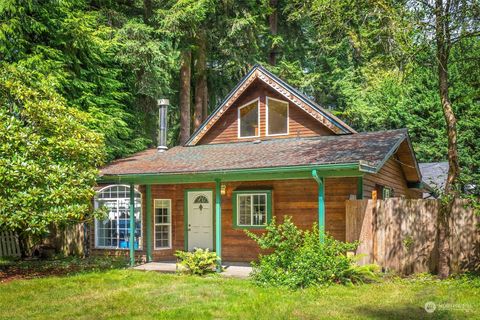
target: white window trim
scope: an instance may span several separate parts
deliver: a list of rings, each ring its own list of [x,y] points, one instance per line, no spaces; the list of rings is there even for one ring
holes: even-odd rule
[[[154,199],[153,202],[153,223],[154,245],[154,250],[157,251],[164,250],[168,250],[172,248],[172,199]],[[167,200],[169,204],[169,223],[157,223],[155,222],[156,208],[156,200],[163,201]],[[167,247],[157,247],[156,242],[156,228],[157,224],[159,226],[165,226],[165,225],[169,226],[169,246]]]
[[[244,104],[238,108],[237,115],[237,125],[238,127],[237,132],[238,130],[237,135],[239,139],[254,138],[260,137],[261,130],[260,123],[260,99],[256,98]],[[258,119],[258,135],[252,136],[241,136],[241,123],[240,110],[245,107],[251,104],[256,101],[257,101]]]
[[[237,206],[236,210],[237,214],[237,226],[240,227],[258,227],[267,226],[268,224],[268,195],[267,193],[263,193],[259,192],[261,193],[245,193],[237,194],[236,204]],[[265,224],[259,225],[257,225],[253,224],[253,196],[255,196],[256,195],[264,195],[265,197]],[[239,197],[241,196],[250,196],[251,198],[251,206],[250,210],[251,222],[250,224],[240,224],[240,204]]]
[[[99,221],[96,217],[95,219],[94,224],[94,229],[95,243],[94,248],[104,250],[120,250],[125,251],[130,249],[128,248],[119,248],[117,244],[117,246],[102,246],[98,245],[98,239],[99,241],[97,225]],[[139,251],[143,250],[143,225],[142,225],[140,229],[140,240],[138,248],[134,251]],[[134,192],[138,192],[140,195],[140,220],[143,224],[143,220],[142,205],[143,201],[142,197],[142,193],[135,188],[134,187]],[[119,199],[124,199],[131,200],[128,198],[101,198],[101,200],[112,201],[117,201],[117,206]],[[97,194],[104,190],[116,185],[109,185],[95,192]],[[97,203],[98,198],[96,196],[94,199],[94,208],[98,210],[98,201]],[[130,188],[130,185],[117,185],[122,186]],[[117,223],[117,233],[118,231],[118,221]]]
[[[280,136],[289,135],[289,102],[287,101],[282,100],[273,98],[267,96],[266,99],[266,135],[269,136]],[[287,131],[286,133],[272,134],[269,133],[269,116],[268,118],[269,112],[269,100],[272,100],[286,104],[287,104]]]

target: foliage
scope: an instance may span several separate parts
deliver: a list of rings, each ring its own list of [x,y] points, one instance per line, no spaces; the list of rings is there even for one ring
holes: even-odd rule
[[[252,263],[253,269],[252,278],[258,285],[283,286],[291,288],[300,288],[318,285],[361,283],[375,278],[376,268],[369,266],[359,267],[355,266],[353,256],[349,256],[346,252],[355,250],[357,243],[345,243],[334,239],[328,235],[324,235],[324,240],[320,242],[318,228],[315,224],[312,230],[302,231],[295,226],[290,217],[286,217],[283,223],[277,225],[274,219],[266,228],[266,233],[260,236],[247,231],[248,235],[257,242],[261,249],[267,250],[270,252],[260,256],[259,261]]]
[[[16,67],[12,65],[0,64],[0,186],[0,229],[15,230],[21,235],[40,236],[46,232],[50,223],[64,224],[87,220],[91,211],[91,200],[94,194],[93,186],[98,172],[96,168],[103,163],[104,155],[103,140],[101,135],[93,132],[87,128],[93,120],[87,113],[66,106],[66,101],[48,86],[48,78],[44,78],[36,73],[29,72],[22,67]]]
[[[332,2],[315,0],[304,1],[290,1],[285,5],[283,13],[286,20],[297,24],[303,40],[299,43],[285,41],[284,47],[295,45],[294,49],[284,49],[279,72],[286,64],[296,71],[285,74],[287,81],[294,75],[295,85],[303,89],[319,103],[332,109],[337,115],[346,120],[358,131],[379,130],[408,127],[419,162],[446,161],[447,143],[444,120],[437,86],[437,73],[434,42],[431,38],[432,30],[425,32],[423,28],[431,24],[431,17],[426,19],[427,11],[421,8],[425,2],[411,1],[404,2],[388,1],[383,2],[359,1]],[[478,85],[479,39],[478,32],[476,37],[464,38],[454,42],[448,66],[451,98],[458,119],[459,149],[463,185],[478,185],[480,180],[479,148],[474,148],[478,142],[479,115]],[[463,26],[465,22],[453,22],[461,17],[454,15],[452,25]],[[478,20],[470,18],[471,29],[475,30]],[[463,14],[474,15],[479,9],[477,1],[476,10],[468,10]],[[415,24],[415,14],[424,18],[419,24]],[[459,27],[465,31],[469,28]]]
[[[177,251],[175,255],[180,261],[179,263],[183,268],[179,271],[186,273],[194,275],[203,275],[214,272],[218,261],[218,257],[215,252],[211,252],[207,249],[196,248],[193,252]]]
[[[65,100],[65,104],[86,112],[93,118],[88,127],[105,136],[105,149],[109,160],[144,149],[151,141],[151,135],[147,135],[137,128],[136,110],[139,109],[137,97],[156,88],[155,93],[163,92],[169,84],[169,76],[165,77],[169,62],[167,57],[168,43],[152,45],[150,38],[152,32],[144,27],[140,27],[132,21],[126,24],[128,18],[121,12],[112,11],[106,4],[100,6],[103,10],[99,10],[97,5],[86,0],[64,1],[49,0],[45,1],[30,0],[26,1],[10,0],[3,2],[0,8],[0,14],[3,18],[0,30],[0,59],[9,64],[15,64],[49,78],[49,83]],[[139,72],[137,68],[144,68],[146,74],[138,79],[138,85],[133,81]],[[140,33],[145,37],[134,44],[129,39]],[[143,83],[148,82],[148,88],[142,88]],[[138,29],[136,34],[132,29]]]
[[[175,145],[178,140],[180,121],[178,104],[180,52],[185,49],[192,50],[194,66],[198,48],[197,35],[207,30],[205,38],[209,112],[215,107],[254,63],[266,63],[270,49],[276,47],[277,65],[268,67],[281,77],[348,122],[358,131],[379,130],[408,127],[419,162],[445,161],[447,148],[443,118],[437,87],[437,72],[434,59],[435,45],[423,28],[432,23],[421,3],[408,1],[334,1],[306,0],[280,1],[274,9],[268,0],[239,2],[223,0],[111,1],[76,0],[72,1],[4,0],[0,6],[0,59],[7,64],[14,64],[48,78],[48,82],[65,100],[66,105],[89,113],[92,118],[89,128],[104,135],[107,160],[122,157],[155,144],[157,126],[155,99],[162,97],[170,98],[171,105],[169,116],[169,145]],[[464,186],[480,185],[480,132],[479,69],[480,42],[478,36],[458,40],[453,43],[448,66],[451,99],[458,119],[460,161]],[[275,9],[278,13],[278,34],[272,35],[269,30],[268,17]],[[478,21],[473,18],[478,13],[478,9],[467,12],[473,28]],[[423,17],[421,25],[411,22]],[[151,18],[146,18],[147,10],[151,10]],[[194,80],[191,92],[195,92]]]

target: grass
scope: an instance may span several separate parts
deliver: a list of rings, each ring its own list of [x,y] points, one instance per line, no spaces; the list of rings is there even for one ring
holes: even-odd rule
[[[106,319],[293,319],[445,319],[480,318],[480,280],[465,279],[440,281],[427,277],[410,280],[400,279],[352,287],[340,286],[293,291],[276,288],[260,288],[246,280],[230,279],[214,276],[202,278],[198,277],[162,274],[124,269],[120,270],[94,271],[61,277],[57,276],[26,280],[14,280],[0,285],[0,319]],[[437,303],[437,310],[432,314],[427,314],[423,307],[428,300]]]

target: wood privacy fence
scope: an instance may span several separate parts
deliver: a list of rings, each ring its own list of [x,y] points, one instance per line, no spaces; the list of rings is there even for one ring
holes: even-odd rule
[[[437,240],[437,218],[439,206],[438,200],[430,200],[420,199],[416,200],[394,198],[385,200],[350,200],[346,202],[346,227],[347,241],[361,241],[356,253],[364,255],[359,264],[376,263],[385,268],[404,274],[409,274],[419,272],[435,272],[438,264]],[[479,217],[475,216],[473,210],[467,206],[465,201],[460,200],[455,203],[451,223],[452,230],[450,240],[451,255],[450,261],[453,272],[457,272],[479,268],[480,254],[480,235],[478,227],[480,221]]]
[[[48,237],[43,242],[44,245],[48,245],[54,248],[57,254],[61,254],[65,256],[81,256],[85,255],[85,233],[84,224],[77,224],[75,225],[60,227],[54,226],[50,227],[50,233]]]
[[[54,249],[55,253],[67,256],[81,256],[85,255],[85,232],[83,224],[77,224],[70,226],[62,227],[52,226],[49,228],[50,234],[40,243],[40,247],[45,246]],[[21,256],[18,239],[18,237],[14,232],[8,231],[0,232],[0,257],[17,257]],[[35,255],[36,245],[29,254]],[[28,246],[31,247],[31,242]]]
[[[0,232],[0,257],[17,257],[21,255],[20,249],[19,246],[18,239],[15,233],[10,231],[2,231],[4,232]]]

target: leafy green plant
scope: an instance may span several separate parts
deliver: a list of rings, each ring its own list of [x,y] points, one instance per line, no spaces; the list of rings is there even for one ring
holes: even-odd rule
[[[18,234],[22,256],[27,256],[30,241],[37,242],[46,234],[53,223],[59,226],[70,225],[92,219],[92,199],[95,193],[94,187],[98,173],[97,167],[103,165],[104,155],[104,136],[89,129],[92,119],[87,113],[68,107],[66,100],[52,89],[45,79],[20,67],[10,66],[3,63],[0,66],[0,186],[0,229],[11,230]]]
[[[218,257],[215,252],[211,252],[207,249],[196,248],[193,252],[177,251],[175,255],[180,261],[179,262],[180,268],[181,266],[180,272],[186,273],[194,275],[203,275],[214,272],[218,261]]]
[[[380,278],[380,266],[373,264],[364,265],[360,266],[354,264],[345,272],[344,277],[346,279],[346,283],[359,284],[377,282]]]
[[[414,240],[412,236],[408,235],[402,241],[404,247],[407,252],[410,252],[411,248],[412,249],[414,242]]]
[[[315,224],[311,230],[302,231],[295,226],[290,217],[286,217],[282,224],[276,224],[275,219],[266,227],[266,233],[260,236],[246,231],[249,236],[258,243],[262,249],[268,250],[268,254],[260,255],[258,262],[251,263],[253,267],[252,278],[256,284],[271,286],[283,286],[291,288],[298,288],[319,285],[327,285],[337,283],[345,284],[360,283],[371,281],[375,278],[375,274],[378,270],[371,266],[359,267],[355,265],[355,256],[347,255],[348,252],[356,249],[358,243],[347,243],[335,240],[329,234],[324,235],[324,241],[320,241],[318,228]]]

